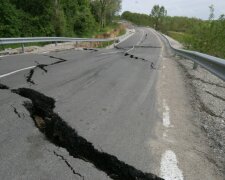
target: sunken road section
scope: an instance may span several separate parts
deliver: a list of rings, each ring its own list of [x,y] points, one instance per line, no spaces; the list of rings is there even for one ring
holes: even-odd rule
[[[15,93],[23,97],[27,98],[32,101],[24,102],[24,106],[29,112],[32,119],[33,119],[36,126],[47,138],[49,141],[57,146],[65,148],[69,153],[72,156],[93,164],[97,169],[102,171],[106,173],[109,177],[115,180],[163,180],[152,173],[145,173],[121,161],[116,157],[112,155],[102,152],[94,148],[94,146],[84,138],[78,135],[75,129],[73,129],[57,114],[53,110],[55,107],[55,101],[54,99],[31,89],[25,88],[16,89],[10,91],[13,93]]]

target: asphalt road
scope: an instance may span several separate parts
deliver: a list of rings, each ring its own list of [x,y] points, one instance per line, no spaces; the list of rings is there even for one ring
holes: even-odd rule
[[[109,169],[105,169],[99,166],[107,166],[108,161],[112,156],[144,173],[153,173],[160,177],[161,156],[151,150],[151,140],[157,138],[156,124],[163,121],[157,106],[157,91],[156,87],[163,49],[161,40],[153,31],[147,28],[137,28],[135,34],[112,49],[84,50],[70,50],[45,54],[16,55],[0,58],[0,83],[10,87],[6,90],[0,89],[0,161],[0,179],[89,179],[93,180],[108,179],[116,179],[118,174],[112,175],[115,164],[108,164]],[[74,146],[70,147],[65,143],[71,136],[66,126],[61,136],[55,141],[51,142],[51,135],[46,137],[40,123],[50,117],[55,117],[67,123],[69,128],[77,131],[78,135],[94,145],[96,153],[101,152],[107,153],[106,160],[100,155],[94,160],[89,156],[92,151],[83,149],[79,152],[72,153]],[[55,98],[55,108],[49,108],[47,100],[41,103],[42,99],[40,94],[34,94],[38,92],[48,97]],[[30,111],[24,106],[25,102],[31,100],[34,111]],[[27,88],[35,90],[28,95],[19,90],[19,88]],[[176,179],[183,179],[180,171],[175,168]],[[82,141],[78,138],[76,142],[77,148],[82,148]],[[38,125],[37,118],[41,119]]]

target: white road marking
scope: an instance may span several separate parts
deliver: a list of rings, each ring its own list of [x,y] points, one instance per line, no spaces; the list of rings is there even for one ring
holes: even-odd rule
[[[167,128],[169,128],[171,123],[170,122],[170,109],[166,102],[165,98],[163,101],[163,106],[164,110],[163,115],[163,125]]]
[[[174,152],[170,150],[167,150],[162,156],[161,162],[160,173],[161,177],[165,179],[166,180],[183,180],[183,174],[181,170],[180,170],[178,166],[178,162],[176,156]]]
[[[50,52],[46,51],[44,52],[40,53],[42,54],[46,54]]]
[[[114,52],[102,53],[99,55],[106,55],[111,54],[115,54],[123,52],[124,51],[116,51]]]
[[[136,46],[140,44],[142,42],[144,35],[144,30],[141,29],[142,33],[142,36],[139,42],[137,42]],[[125,52],[126,53],[130,52],[131,51],[136,47],[134,45],[133,47]]]
[[[37,66],[31,66],[29,67],[28,67],[21,69],[8,73],[1,75],[0,74],[0,79],[4,77],[6,77],[13,74],[26,70],[35,68]]]
[[[144,30],[142,29],[141,28],[142,34],[140,41],[135,45],[139,45],[142,41],[144,36]]]
[[[130,34],[126,37],[120,40],[120,42],[115,44],[116,46],[123,42],[135,34],[136,30],[134,28],[134,32],[130,32],[132,33]]]
[[[127,53],[133,50],[134,49],[134,45],[132,48],[125,52],[126,53]]]

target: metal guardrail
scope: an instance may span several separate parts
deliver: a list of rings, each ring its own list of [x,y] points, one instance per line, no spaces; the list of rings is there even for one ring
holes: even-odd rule
[[[45,42],[105,42],[117,40],[118,38],[99,39],[95,38],[76,38],[58,37],[30,37],[26,38],[0,38],[0,45],[13,44],[23,44],[28,43]]]
[[[170,46],[175,53],[183,57],[192,60],[194,63],[194,67],[192,68],[196,69],[198,64],[199,65],[201,66],[215,75],[225,81],[225,59],[223,59],[212,56],[194,51],[179,49],[173,47],[170,42],[165,35],[162,35],[167,41]]]
[[[25,38],[0,38],[0,45],[20,44],[21,44],[22,48],[22,52],[24,53],[25,51],[24,44],[29,43],[49,42],[54,42],[56,46],[58,42],[77,42],[75,43],[82,42],[106,42],[115,41],[119,40],[118,36],[117,38],[99,39],[95,38],[77,38],[59,37],[27,37]]]

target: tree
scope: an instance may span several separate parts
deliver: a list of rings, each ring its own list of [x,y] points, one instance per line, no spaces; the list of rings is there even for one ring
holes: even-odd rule
[[[152,9],[150,16],[151,16],[154,22],[154,27],[156,30],[160,30],[159,29],[164,17],[167,16],[167,12],[164,6],[155,5]]]
[[[103,29],[107,23],[107,19],[109,23],[111,21],[113,16],[120,10],[121,6],[121,0],[92,0],[92,7],[93,13],[97,16],[97,20],[100,24],[100,25]]]
[[[3,0],[5,1],[0,1],[0,37],[12,37],[19,36],[20,34],[20,26],[21,22],[19,16],[20,18],[21,12],[17,10],[15,6],[10,3],[9,0]]]

